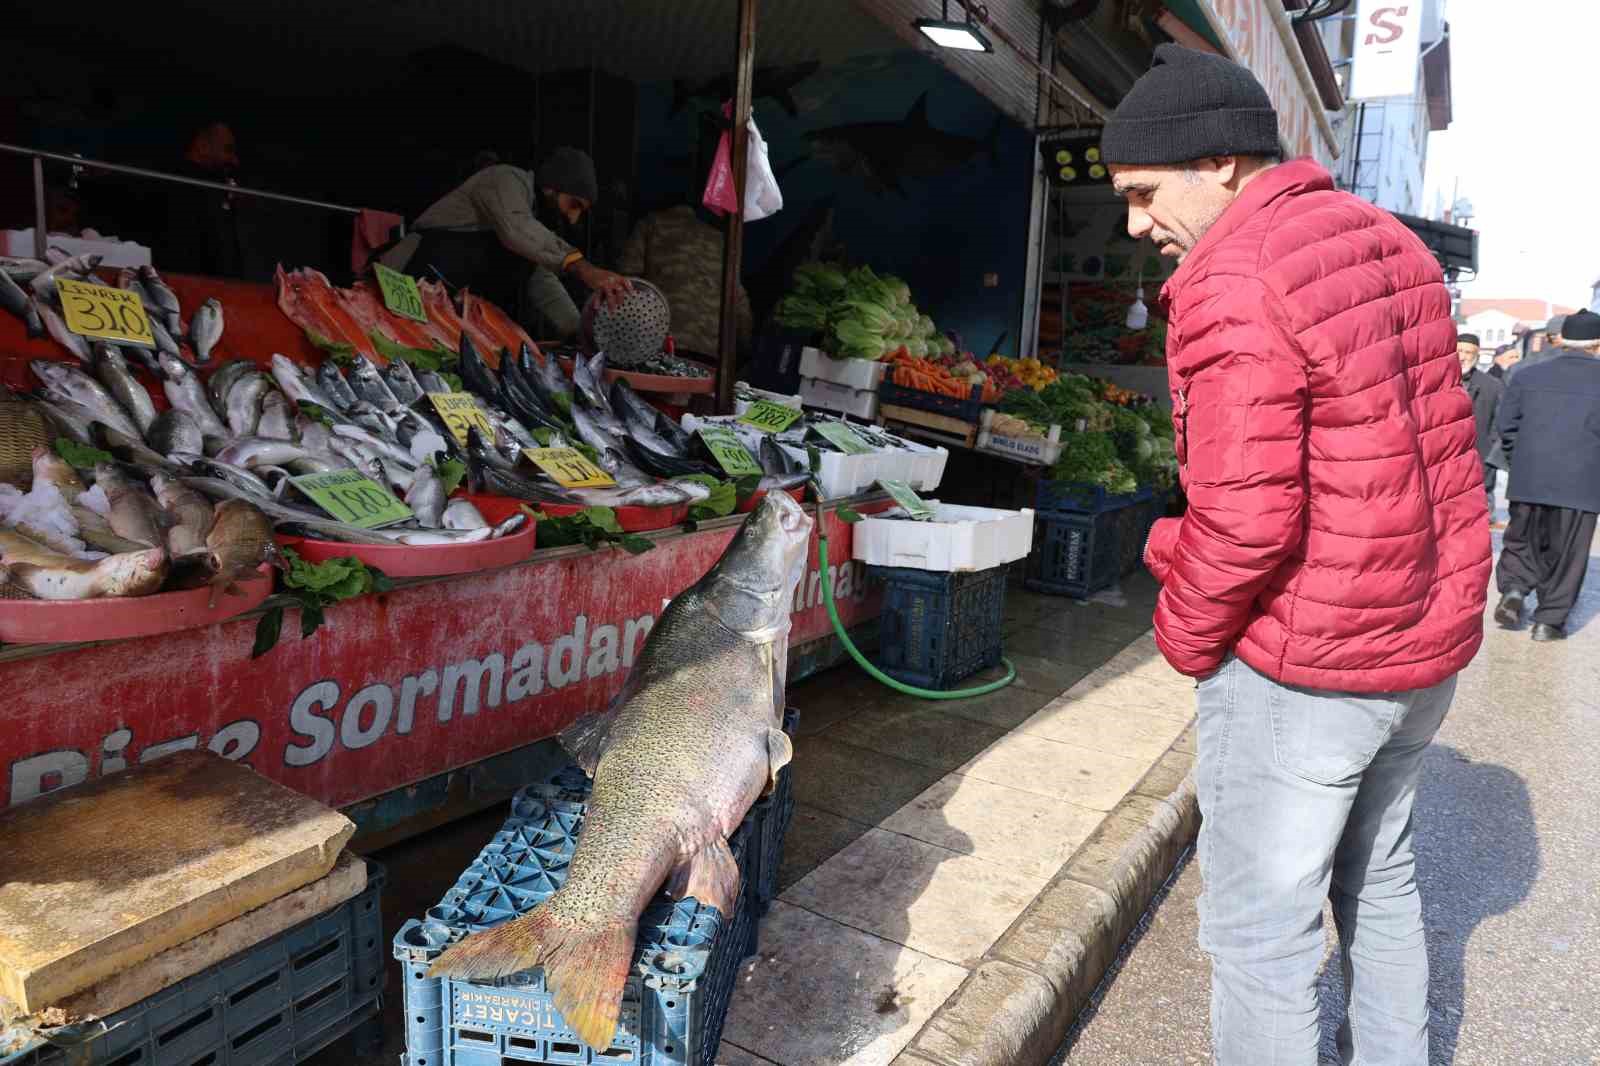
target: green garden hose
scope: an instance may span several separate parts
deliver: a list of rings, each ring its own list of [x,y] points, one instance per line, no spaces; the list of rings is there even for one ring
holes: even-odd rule
[[[863,670],[876,680],[896,691],[918,698],[933,700],[953,700],[976,697],[996,691],[1012,683],[1016,677],[1016,670],[1010,660],[1002,657],[1001,662],[1006,668],[1006,675],[999,680],[970,688],[954,690],[930,690],[907,685],[887,675],[870,662],[859,650],[849,637],[837,611],[833,593],[828,554],[828,540],[819,523],[819,560],[822,597],[834,630],[847,652]]]

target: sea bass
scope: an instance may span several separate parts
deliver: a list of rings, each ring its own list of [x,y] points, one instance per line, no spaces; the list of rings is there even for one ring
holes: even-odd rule
[[[558,1010],[584,1043],[602,1051],[611,1045],[632,960],[638,916],[661,887],[733,914],[740,874],[727,842],[752,804],[792,757],[790,741],[780,729],[792,599],[803,572],[812,522],[792,498],[774,494],[757,505],[712,571],[668,604],[610,710],[575,723],[560,740],[595,782],[585,824],[564,886],[531,912],[509,923],[473,935],[442,953],[429,975],[488,980],[542,966]]]
[[[193,314],[190,325],[190,341],[199,362],[206,363],[210,361],[212,351],[222,335],[224,327],[224,318],[222,306],[217,298],[209,298]]]

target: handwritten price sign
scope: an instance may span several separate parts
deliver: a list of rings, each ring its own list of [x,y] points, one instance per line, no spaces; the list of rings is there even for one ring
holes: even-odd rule
[[[413,517],[413,511],[386,489],[356,471],[344,470],[290,477],[291,482],[335,519],[363,528],[377,528],[401,522]]]
[[[872,453],[873,449],[864,441],[844,422],[823,421],[812,425],[815,432],[834,445],[846,455],[859,455]]]
[[[421,322],[428,321],[416,281],[411,277],[393,270],[380,263],[374,263],[375,272],[386,307],[395,314]]]
[[[496,436],[494,426],[473,395],[465,392],[429,393],[429,399],[459,445],[463,448],[467,448],[469,431],[475,427],[486,444],[492,444]]]
[[[82,336],[139,345],[154,348],[155,342],[140,296],[135,293],[107,286],[59,278],[56,283],[68,329]]]
[[[729,476],[735,478],[763,474],[762,468],[733,431],[719,426],[706,426],[699,429],[699,436],[718,463]]]
[[[608,487],[615,485],[614,479],[574,448],[539,448],[535,449],[524,449],[524,454],[538,467],[565,488]]]
[[[881,479],[878,483],[908,514],[914,520],[923,521],[932,518],[935,513],[930,506],[918,496],[908,483],[900,480]]]
[[[745,413],[736,420],[741,423],[747,424],[768,433],[780,433],[787,429],[802,416],[799,410],[766,400],[758,400],[749,407]]]

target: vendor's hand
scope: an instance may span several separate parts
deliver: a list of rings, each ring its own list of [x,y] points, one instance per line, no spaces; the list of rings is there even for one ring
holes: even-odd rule
[[[619,274],[596,267],[586,261],[580,261],[577,268],[578,280],[594,292],[601,294],[608,308],[615,310],[620,307],[627,295],[634,290],[631,281]]]

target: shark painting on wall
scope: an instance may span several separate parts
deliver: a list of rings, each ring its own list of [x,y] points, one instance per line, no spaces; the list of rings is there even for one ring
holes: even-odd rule
[[[789,66],[759,68],[754,72],[752,91],[753,99],[773,99],[792,117],[798,117],[800,110],[792,91],[821,68],[820,62],[812,61]],[[672,103],[668,113],[669,117],[677,115],[691,100],[704,100],[714,108],[720,108],[723,102],[731,99],[734,92],[734,74],[726,73],[697,84],[682,80],[674,82]]]
[[[928,93],[924,92],[900,122],[879,121],[844,124],[804,134],[815,158],[831,163],[841,174],[863,178],[871,190],[880,194],[891,190],[906,197],[905,181],[936,176],[964,166],[980,154],[987,154],[991,166],[998,162],[998,139],[1003,119],[997,117],[984,140],[939,130],[930,123],[928,115]]]

